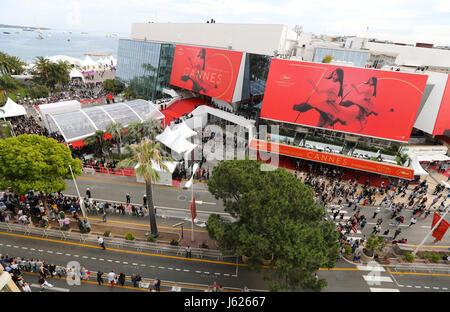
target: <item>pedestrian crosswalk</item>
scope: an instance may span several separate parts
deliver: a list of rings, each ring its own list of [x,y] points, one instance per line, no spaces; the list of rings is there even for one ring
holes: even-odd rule
[[[393,288],[392,287],[394,284],[394,280],[389,276],[385,276],[388,274],[385,268],[377,263],[373,261],[365,265],[356,266],[360,272],[361,271],[366,272],[366,274],[362,276],[364,280],[368,285],[371,292],[399,292],[399,289]]]

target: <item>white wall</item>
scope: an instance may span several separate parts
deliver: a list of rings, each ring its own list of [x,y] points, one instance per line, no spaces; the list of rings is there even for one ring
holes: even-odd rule
[[[428,74],[427,85],[434,85],[429,96],[424,104],[424,105],[417,117],[415,122],[414,127],[427,133],[432,134],[434,129],[435,124],[438,114],[447,82],[448,76],[447,74],[432,72],[425,72]]]
[[[213,47],[223,49],[227,49],[231,42],[233,50],[259,54],[272,55],[276,49],[281,53],[283,52],[286,39],[287,31],[287,26],[279,24],[238,24],[210,23],[133,23],[130,39],[135,40],[143,40],[167,42]]]
[[[372,51],[398,53],[396,60],[397,65],[427,66],[431,66],[450,67],[450,50],[437,49],[431,48],[427,48],[408,46],[403,46],[391,44],[378,43],[372,42],[366,42],[365,47],[366,48]]]

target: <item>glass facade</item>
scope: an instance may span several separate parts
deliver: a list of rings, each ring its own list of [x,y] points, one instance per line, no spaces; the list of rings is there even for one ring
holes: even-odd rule
[[[326,55],[333,55],[333,60],[338,61],[351,62],[357,67],[365,67],[370,53],[366,52],[349,50],[334,49],[328,48],[316,48],[314,57],[313,62],[322,62]]]
[[[144,41],[140,41],[125,39],[120,39],[119,44],[118,57],[116,77],[127,85],[131,86],[137,94],[149,100],[157,99],[162,97],[162,88],[169,86],[171,69],[175,45]]]

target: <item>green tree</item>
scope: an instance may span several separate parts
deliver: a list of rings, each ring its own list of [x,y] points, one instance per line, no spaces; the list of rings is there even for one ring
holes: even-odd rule
[[[122,144],[122,138],[124,134],[124,130],[125,130],[123,126],[120,122],[116,123],[111,122],[106,128],[106,132],[110,134],[111,134],[112,139],[117,143],[119,159],[122,160],[121,148]]]
[[[322,63],[329,63],[333,60],[333,56],[328,54],[323,58]]]
[[[25,134],[5,139],[0,141],[0,189],[9,189],[20,195],[24,195],[31,190],[38,191],[41,195],[41,199],[46,207],[45,195],[64,190],[68,187],[63,180],[72,178],[69,166],[71,166],[75,176],[81,175],[81,161],[78,159],[73,159],[69,148],[53,139],[37,135],[29,135]]]
[[[214,169],[208,184],[209,191],[218,199],[222,199],[226,210],[237,221],[229,222],[215,214],[210,216],[207,222],[207,228],[210,238],[215,239],[223,252],[232,251],[232,253],[249,257],[248,263],[251,270],[261,272],[265,261],[270,261],[270,266],[264,270],[264,278],[270,282],[271,291],[310,289],[318,292],[326,286],[326,280],[315,278],[314,273],[320,268],[333,268],[339,253],[338,234],[332,221],[325,221],[325,209],[314,202],[312,190],[284,169],[279,168],[273,171],[260,171],[261,163],[253,160],[232,160],[220,162]]]
[[[101,130],[97,130],[92,136],[86,137],[83,141],[83,143],[92,146],[94,150],[94,154],[98,156],[103,156],[107,154],[107,140],[104,138],[105,132]]]
[[[153,141],[155,140],[156,135],[160,133],[162,128],[161,126],[161,122],[154,119],[150,119],[145,121],[141,122],[136,121],[129,124],[127,128],[127,141],[134,143],[135,142],[141,143],[142,139],[146,137]]]
[[[2,75],[4,76],[0,76],[0,103],[6,103],[7,100],[13,93],[18,91],[20,87],[19,83],[13,78],[9,75]]]
[[[6,137],[3,126],[3,123],[0,122],[0,138],[4,140],[5,138],[6,140]],[[0,113],[2,113],[2,114],[6,112],[4,110],[0,108]]]
[[[122,93],[124,89],[124,85],[120,81],[111,79],[108,79],[103,82],[103,88],[107,93],[111,93],[115,95]]]
[[[19,58],[15,56],[11,56],[5,53],[1,52],[0,53],[0,74],[4,75],[5,74],[14,74],[18,75],[23,73],[24,71],[24,66],[26,66],[26,63],[24,62]]]
[[[154,168],[154,165],[159,167],[168,172],[168,168],[163,162],[173,160],[171,156],[164,156],[161,144],[150,141],[144,141],[139,144],[127,145],[126,149],[131,156],[118,163],[118,167],[133,167],[139,164],[139,166],[136,170],[136,174],[140,175],[144,178],[146,186],[147,205],[149,210],[151,235],[157,235],[158,233],[152,193],[152,183],[156,183],[160,177],[158,173]]]
[[[57,63],[51,62],[47,59],[40,56],[35,59],[35,65],[33,68],[32,73],[38,77],[34,78],[40,83],[53,90],[54,90],[57,85],[63,87],[69,83],[70,79],[70,72],[72,67],[68,62],[64,62],[60,61]]]

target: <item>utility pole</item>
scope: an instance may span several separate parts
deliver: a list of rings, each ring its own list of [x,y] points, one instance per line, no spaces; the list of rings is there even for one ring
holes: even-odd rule
[[[191,205],[195,203],[192,202],[194,201],[193,186],[193,181],[195,173],[198,168],[198,163],[194,163],[193,166],[192,171],[192,175],[189,181],[185,184],[185,188],[187,188],[191,187],[191,197],[192,195]],[[193,228],[194,221],[191,214],[191,242],[194,242],[194,226]]]
[[[76,189],[77,193],[79,197],[80,203],[80,207],[84,218],[88,220],[89,221],[85,212],[84,202],[82,198],[81,197],[74,175],[70,164],[69,166]]]

